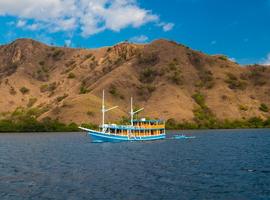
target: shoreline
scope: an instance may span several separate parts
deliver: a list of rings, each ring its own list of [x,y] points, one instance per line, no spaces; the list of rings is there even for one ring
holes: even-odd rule
[[[270,131],[270,127],[266,127],[264,128],[230,128],[226,129],[222,128],[220,129],[168,129],[165,131],[170,131],[166,133],[169,134],[174,131],[182,131],[180,132],[187,131],[195,131],[193,132],[199,131],[197,132],[206,131],[224,131],[241,130],[265,130],[269,129]],[[24,131],[20,132],[4,132],[0,131],[0,135],[3,134],[9,134],[13,133],[16,134],[27,134],[31,133],[36,134],[55,133],[87,133],[84,131],[46,131],[37,131],[33,132],[29,131],[29,132]]]
[[[0,133],[7,133],[38,132],[84,132],[79,129],[79,126],[87,128],[96,130],[99,126],[90,122],[88,123],[83,123],[79,124],[75,123],[64,123],[55,119],[46,118],[41,121],[38,120],[34,117],[30,116],[19,117],[17,120],[10,119],[6,119],[0,120]],[[166,130],[209,130],[213,130],[244,129],[265,129],[270,128],[270,118],[264,119],[257,117],[252,118],[243,120],[221,120],[215,119],[192,122],[179,122],[174,119],[168,119],[166,122]],[[116,124],[126,124],[127,122],[120,121]]]

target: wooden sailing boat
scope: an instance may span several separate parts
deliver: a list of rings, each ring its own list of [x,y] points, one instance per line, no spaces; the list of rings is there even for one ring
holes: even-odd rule
[[[165,139],[166,135],[165,126],[165,122],[161,120],[148,120],[144,118],[140,119],[134,119],[134,115],[143,110],[143,108],[136,111],[134,111],[133,106],[133,98],[131,98],[130,117],[130,125],[105,124],[105,113],[118,107],[117,106],[107,109],[106,110],[105,103],[105,95],[103,89],[102,107],[101,112],[102,110],[102,123],[99,130],[93,130],[82,127],[78,127],[87,132],[92,139],[96,141],[108,142],[131,141],[145,141]]]

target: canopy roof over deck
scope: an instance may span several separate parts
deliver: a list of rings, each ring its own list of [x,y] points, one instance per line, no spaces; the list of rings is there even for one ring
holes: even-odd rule
[[[153,123],[164,123],[164,121],[162,120],[152,120],[143,118],[141,119],[136,119],[132,121],[136,123],[137,122],[143,122],[150,123],[148,122]]]

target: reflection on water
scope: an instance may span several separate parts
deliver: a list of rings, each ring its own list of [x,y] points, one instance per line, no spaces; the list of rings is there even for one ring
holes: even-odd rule
[[[196,139],[173,139],[176,132],[169,133],[169,139],[159,141],[110,143],[92,143],[90,139],[82,133],[51,134],[0,134],[0,199],[128,199],[235,199],[270,199],[270,130],[240,130],[208,131],[186,131],[182,133],[188,136],[196,136]],[[178,132],[177,136],[183,134]]]

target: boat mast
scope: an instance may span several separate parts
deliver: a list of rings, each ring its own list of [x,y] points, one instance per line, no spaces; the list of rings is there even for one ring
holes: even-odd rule
[[[131,118],[131,126],[133,126],[133,119],[134,115],[133,110],[133,99],[131,96],[131,112],[130,110]]]
[[[131,118],[131,126],[133,126],[133,123],[134,115],[139,112],[143,110],[145,108],[142,108],[134,112],[133,107],[133,99],[131,96],[131,108],[130,112]]]
[[[105,107],[105,93],[103,89],[102,107],[102,132],[105,132],[105,113],[118,107],[119,106],[115,106],[111,108],[107,109]]]
[[[104,129],[105,119],[105,94],[103,89],[103,92],[102,105],[102,129]]]

